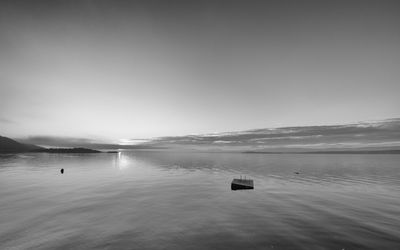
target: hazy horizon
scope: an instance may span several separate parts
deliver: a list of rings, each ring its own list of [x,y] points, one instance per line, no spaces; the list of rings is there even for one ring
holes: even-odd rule
[[[393,118],[380,121],[367,121],[349,124],[318,126],[303,126],[271,128],[263,128],[240,131],[228,131],[220,133],[202,134],[197,134],[181,136],[166,136],[155,138],[130,139],[123,142],[115,143],[108,141],[100,141],[93,138],[80,138],[57,136],[32,136],[16,138],[20,142],[48,147],[86,147],[100,149],[153,149],[176,150],[222,151],[263,151],[282,152],[328,150],[385,150],[400,149],[400,118]]]

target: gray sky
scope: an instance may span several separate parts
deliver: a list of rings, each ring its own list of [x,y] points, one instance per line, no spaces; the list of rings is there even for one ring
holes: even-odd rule
[[[43,136],[57,136],[96,139],[100,141],[116,143],[129,139],[244,130],[257,128],[336,124],[400,117],[400,2],[396,1],[217,1],[167,1],[51,1],[47,2],[35,1],[1,1],[0,6],[0,134],[12,137]]]

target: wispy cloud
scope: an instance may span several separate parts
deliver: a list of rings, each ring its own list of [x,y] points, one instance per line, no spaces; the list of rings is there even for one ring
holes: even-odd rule
[[[53,136],[30,136],[26,138],[22,138],[18,139],[18,141],[26,143],[44,146],[57,147],[73,147],[85,145],[89,145],[97,142],[93,140],[86,138],[61,137]]]
[[[162,137],[149,142],[154,145],[172,147],[184,147],[189,148],[204,149],[208,148],[213,149],[217,147],[229,150],[241,150],[245,149],[252,150],[269,150],[274,149],[279,150],[291,148],[302,149],[319,149],[342,148],[388,147],[400,147],[400,118],[394,118],[381,121],[363,122],[351,124],[324,126],[287,127],[267,129],[258,129],[239,132],[227,132],[218,134],[194,135],[175,137]]]
[[[150,139],[136,138],[132,138],[130,139],[119,139],[117,143],[117,144],[122,145],[134,145],[143,144],[149,141],[150,141]]]
[[[82,147],[96,149],[138,149],[159,148],[159,147],[148,145],[142,141],[140,143],[134,140],[123,141],[127,143],[110,143],[103,141],[93,139],[85,138],[64,137],[50,136],[31,136],[24,138],[17,138],[18,141],[24,143],[38,145],[46,147]],[[135,141],[135,143],[131,142]]]
[[[0,123],[12,124],[16,122],[15,121],[2,117],[0,117]]]

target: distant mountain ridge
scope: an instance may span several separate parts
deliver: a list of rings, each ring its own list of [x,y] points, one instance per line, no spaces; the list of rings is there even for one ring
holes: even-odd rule
[[[12,139],[6,137],[0,136],[0,153],[3,154],[12,153],[16,153],[29,152],[35,150],[43,149],[44,148],[34,145],[30,144],[26,144],[20,143]]]
[[[45,153],[101,153],[101,151],[85,148],[80,147],[76,148],[46,148],[38,146],[31,144],[24,144],[16,141],[12,139],[6,137],[0,136],[0,154],[5,154],[24,153],[28,152]]]

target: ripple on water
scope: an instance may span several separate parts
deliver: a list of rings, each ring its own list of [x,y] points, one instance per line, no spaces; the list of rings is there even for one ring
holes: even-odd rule
[[[71,157],[43,154],[38,154],[31,157],[0,157],[0,223],[0,248],[27,249],[31,248],[50,249],[62,248],[89,249],[229,249],[235,248],[252,249],[400,249],[400,226],[399,157],[395,156],[302,156],[291,155],[279,156],[257,156],[238,154],[205,154],[185,153],[125,152],[120,154],[78,155]],[[241,175],[254,179],[256,189],[249,191],[230,191],[230,180]],[[59,174],[60,167],[65,169],[64,175]]]

